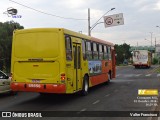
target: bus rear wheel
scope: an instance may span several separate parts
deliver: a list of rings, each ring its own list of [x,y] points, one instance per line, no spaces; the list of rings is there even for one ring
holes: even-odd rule
[[[88,94],[89,84],[88,77],[86,76],[84,76],[83,85],[82,91],[82,95],[85,96]]]

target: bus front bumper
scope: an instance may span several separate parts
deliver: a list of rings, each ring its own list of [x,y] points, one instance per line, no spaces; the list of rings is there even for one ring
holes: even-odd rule
[[[66,93],[66,85],[64,84],[41,84],[27,83],[17,83],[13,82],[12,84],[11,82],[11,87],[12,91],[18,91],[33,92],[48,93]]]

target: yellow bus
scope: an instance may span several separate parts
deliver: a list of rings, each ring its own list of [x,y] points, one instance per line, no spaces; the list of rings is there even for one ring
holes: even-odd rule
[[[106,82],[115,77],[115,53],[114,46],[112,43],[95,38],[85,35],[68,30],[63,28],[35,28],[33,29],[15,30],[13,36],[12,50],[11,71],[12,78],[11,85],[11,89],[14,91],[20,91],[44,93],[64,93],[68,94],[77,92],[81,91],[83,95],[87,95],[89,87],[91,87],[101,83]]]

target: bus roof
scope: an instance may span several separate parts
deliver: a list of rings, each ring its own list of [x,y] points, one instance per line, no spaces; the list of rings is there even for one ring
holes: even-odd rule
[[[91,37],[84,34],[72,31],[67,29],[61,28],[62,29],[63,29],[65,34],[67,34],[81,38],[89,40],[91,39]]]
[[[64,29],[64,31],[74,36],[81,37],[79,38],[90,39],[88,40],[92,41],[105,44],[113,47],[115,45],[113,43],[103,40],[93,37],[88,36],[80,33],[77,34],[77,32],[69,31],[71,30]]]
[[[149,52],[151,51],[145,50],[132,50],[135,51],[145,51]]]
[[[21,33],[25,32],[38,31],[51,31],[56,29],[59,30],[57,29],[62,30],[63,30],[65,34],[70,34],[68,35],[76,36],[80,38],[86,39],[92,41],[105,44],[113,47],[115,45],[113,43],[103,40],[93,37],[89,36],[76,32],[63,28],[31,28],[29,29],[25,29],[15,30],[15,32]]]
[[[91,40],[97,42],[109,45],[110,46],[114,46],[114,44],[110,42],[103,40],[93,37],[91,37]]]
[[[133,52],[145,52],[152,53],[150,51],[146,50],[133,50]]]

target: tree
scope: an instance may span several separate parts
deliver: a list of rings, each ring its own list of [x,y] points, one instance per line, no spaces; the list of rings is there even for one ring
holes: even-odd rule
[[[13,21],[9,21],[2,23],[1,21],[0,24],[0,68],[1,70],[5,70],[6,72],[10,72],[11,60],[11,56],[12,40],[13,32],[15,28],[15,25],[17,29],[24,29],[24,27],[20,25],[20,24]]]
[[[130,45],[129,45],[125,43],[121,45],[117,45],[116,43],[115,48],[117,56],[116,59],[116,64],[118,65],[123,63],[125,59],[128,60],[130,60],[128,59],[132,56],[129,50],[130,49]]]

